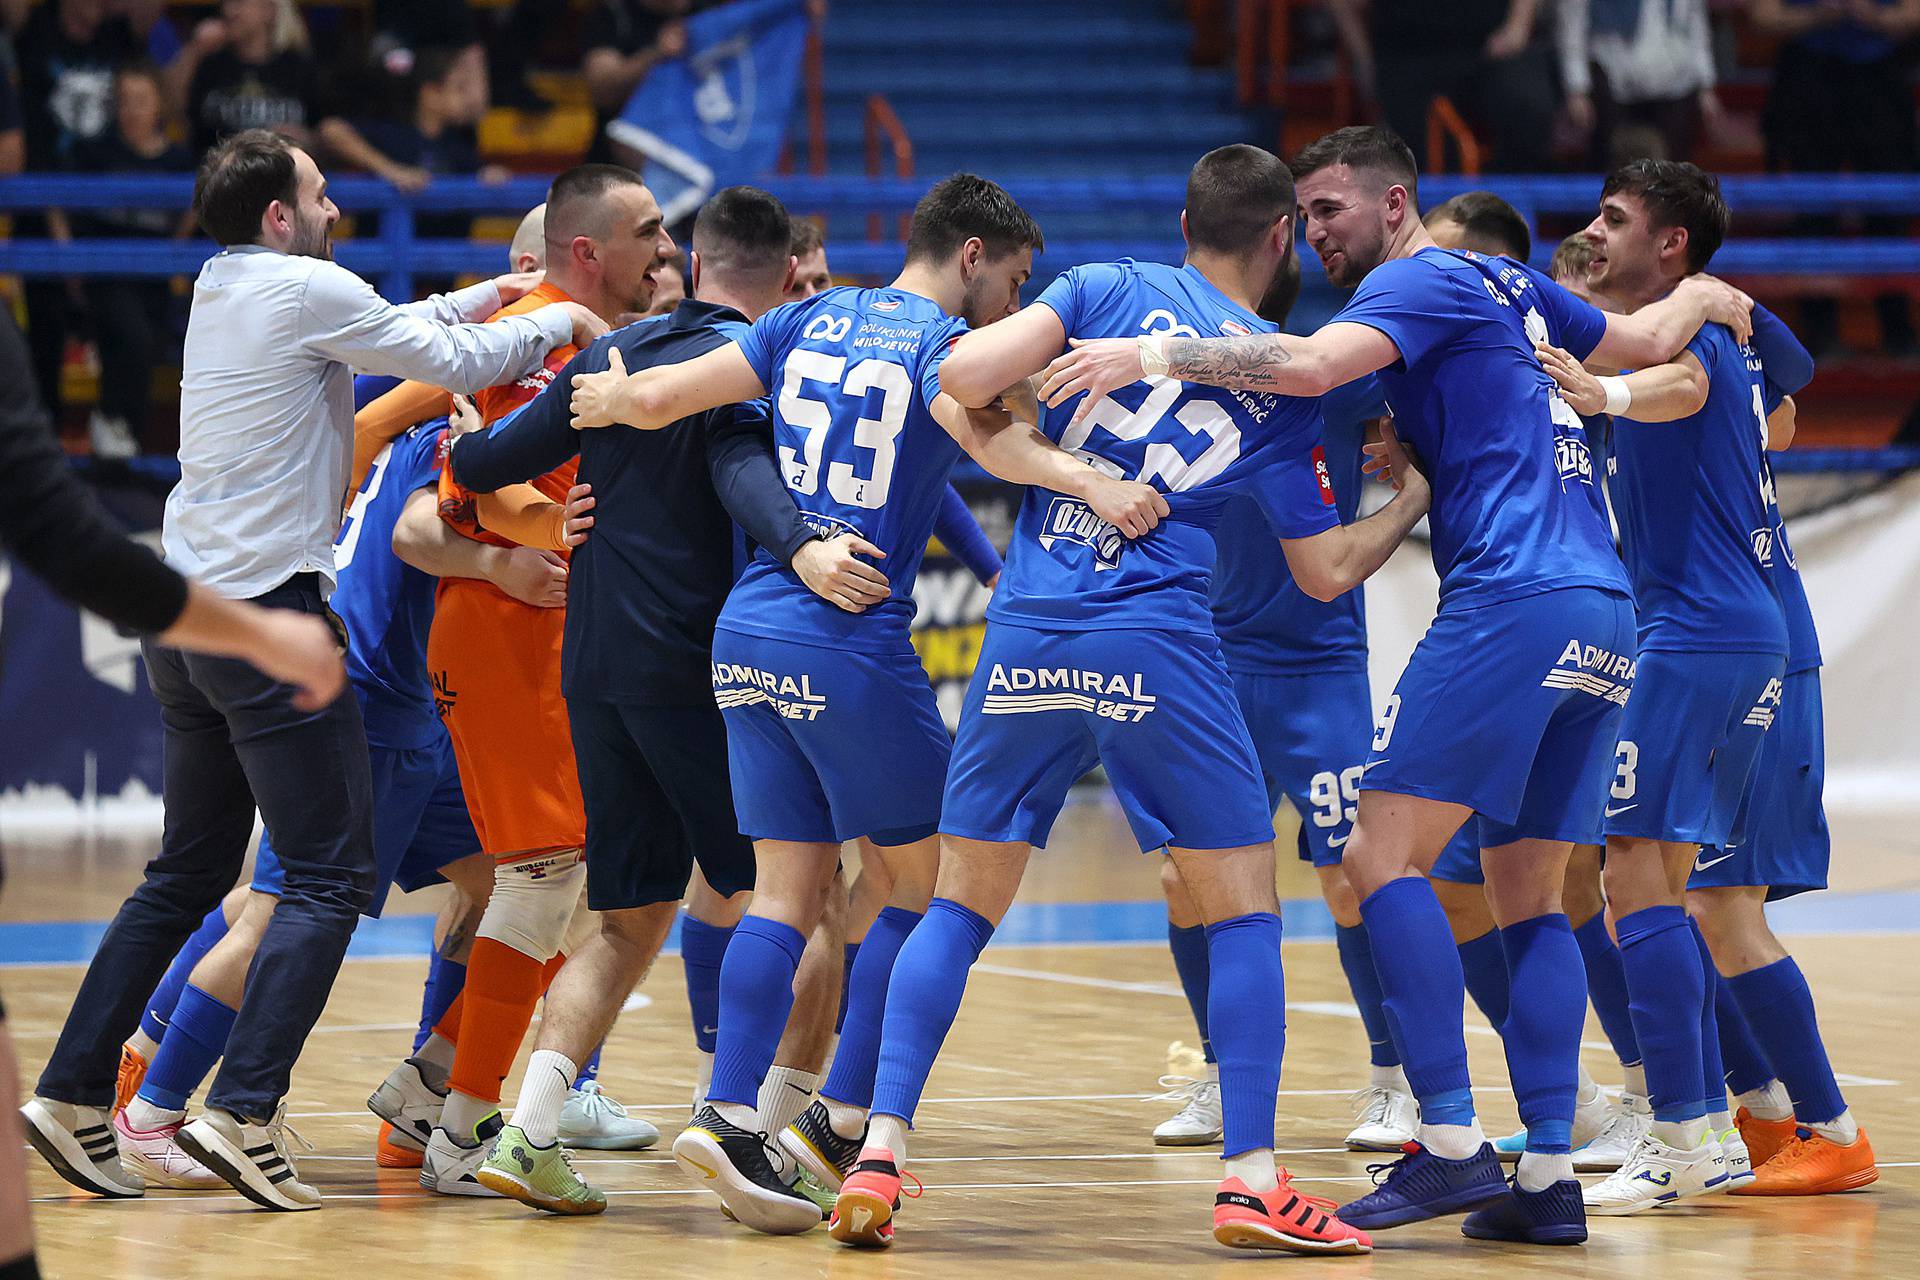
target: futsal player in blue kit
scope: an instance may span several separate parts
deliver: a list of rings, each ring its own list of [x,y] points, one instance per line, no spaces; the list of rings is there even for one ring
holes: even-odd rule
[[[944,844],[938,895],[901,953],[889,991],[871,1128],[858,1165],[843,1186],[830,1233],[843,1242],[872,1246],[890,1243],[907,1133],[930,1068],[960,1005],[968,970],[1011,903],[1033,845],[1044,845],[1070,786],[1097,762],[1103,765],[1141,850],[1167,849],[1207,926],[1210,1033],[1220,1064],[1226,1174],[1216,1196],[1213,1235],[1228,1246],[1343,1254],[1368,1252],[1370,1241],[1297,1193],[1274,1160],[1274,1108],[1284,1041],[1271,811],[1256,756],[1214,633],[1208,599],[1214,526],[1233,497],[1248,493],[1260,499],[1302,589],[1324,600],[1350,589],[1381,564],[1425,510],[1425,482],[1408,471],[1401,494],[1370,520],[1341,526],[1333,488],[1315,457],[1321,438],[1316,402],[1222,392],[1157,379],[1127,388],[1095,414],[1045,413],[1041,429],[1098,468],[1163,490],[1170,514],[1150,536],[1130,540],[1083,503],[1032,490],[1025,495],[961,718],[940,821]],[[1072,339],[1146,332],[1271,333],[1265,318],[1292,249],[1293,184],[1282,161],[1254,147],[1228,146],[1203,156],[1190,175],[1182,226],[1190,246],[1184,268],[1130,261],[1073,268],[1017,316],[964,338],[942,370],[942,388],[963,404],[989,404],[1000,388],[1031,378]]]
[[[1743,319],[1748,300],[1715,280],[1692,280],[1634,316],[1606,316],[1523,265],[1434,248],[1416,212],[1416,169],[1407,146],[1386,130],[1356,126],[1321,138],[1294,162],[1308,237],[1334,283],[1361,286],[1346,308],[1313,336],[1185,337],[1162,335],[1084,345],[1053,363],[1040,393],[1052,405],[1084,392],[1092,404],[1148,372],[1214,385],[1309,396],[1376,371],[1401,432],[1433,477],[1433,557],[1441,578],[1441,609],[1384,707],[1365,772],[1345,864],[1375,946],[1375,963],[1422,1117],[1419,1137],[1373,1192],[1341,1210],[1348,1222],[1370,1230],[1478,1208],[1462,1229],[1471,1236],[1555,1245],[1585,1240],[1584,1211],[1568,1153],[1586,980],[1559,894],[1571,844],[1597,842],[1622,703],[1632,686],[1634,641],[1631,589],[1612,545],[1579,418],[1562,402],[1533,349],[1550,334],[1575,354],[1630,368],[1669,360],[1710,316]],[[1489,893],[1512,980],[1504,1042],[1529,1145],[1508,1185],[1474,1114],[1462,1027],[1464,980],[1445,917],[1423,873],[1467,819],[1476,819]]]
[[[787,1161],[755,1129],[757,1095],[791,1010],[793,973],[834,880],[842,841],[866,835],[888,863],[894,891],[855,959],[841,1041],[819,1102],[800,1118],[810,1138],[786,1149],[836,1189],[863,1141],[885,991],[896,954],[931,899],[939,854],[935,834],[951,743],[909,636],[913,582],[953,466],[964,450],[999,477],[1073,496],[1135,535],[1148,531],[1165,507],[1150,487],[1106,477],[1000,410],[968,412],[941,395],[936,372],[968,322],[987,324],[1012,312],[1042,235],[1033,220],[997,185],[965,173],[936,184],[915,209],[902,274],[886,289],[836,288],[768,312],[738,340],[676,365],[575,377],[574,425],[655,427],[700,409],[773,393],[775,450],[791,497],[822,538],[846,534],[885,571],[891,594],[855,613],[821,600],[775,558],[760,552],[737,582],[715,626],[713,693],[725,717],[739,828],[756,842],[756,897],[729,944],[721,971],[719,1032],[707,1102],[673,1144],[677,1160],[748,1227],[783,1234],[818,1226],[821,1211],[776,1174]]]

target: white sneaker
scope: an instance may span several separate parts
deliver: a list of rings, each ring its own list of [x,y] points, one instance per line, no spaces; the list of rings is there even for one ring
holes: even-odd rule
[[[1710,1139],[1691,1151],[1676,1149],[1650,1134],[1643,1138],[1623,1167],[1584,1191],[1583,1200],[1588,1213],[1606,1216],[1628,1215],[1723,1188],[1727,1180],[1726,1165],[1720,1146]]]
[[[1624,1093],[1619,1103],[1613,1107],[1611,1117],[1605,1129],[1584,1144],[1576,1144],[1572,1154],[1574,1169],[1579,1172],[1611,1172],[1619,1169],[1631,1156],[1642,1138],[1649,1133],[1652,1122],[1652,1111],[1647,1098]]]
[[[1720,1144],[1727,1169],[1727,1181],[1716,1190],[1730,1191],[1752,1183],[1756,1176],[1752,1167],[1751,1154],[1736,1126],[1711,1134]]]
[[[95,457],[105,459],[129,459],[141,453],[138,442],[126,419],[104,414],[96,409],[89,416],[89,436],[92,453]]]
[[[1345,1144],[1349,1149],[1359,1151],[1399,1151],[1416,1136],[1419,1120],[1418,1103],[1410,1092],[1382,1086],[1370,1086],[1351,1095],[1358,1124],[1346,1137]]]
[[[179,1148],[177,1136],[185,1121],[175,1122],[147,1131],[135,1130],[127,1120],[127,1111],[123,1110],[113,1116],[112,1124],[123,1167],[139,1175],[147,1185],[180,1190],[225,1189],[225,1180]]]
[[[479,1182],[475,1176],[477,1170],[491,1155],[503,1124],[500,1114],[494,1111],[482,1121],[476,1131],[478,1144],[471,1147],[461,1146],[443,1127],[434,1129],[424,1151],[419,1181],[423,1188],[444,1195],[493,1197],[499,1194]]]
[[[138,1174],[124,1169],[106,1109],[71,1104],[34,1096],[20,1110],[27,1139],[61,1177],[77,1188],[110,1198],[142,1197],[146,1185]]]
[[[1153,1130],[1152,1139],[1157,1145],[1186,1146],[1208,1145],[1223,1139],[1223,1119],[1218,1077],[1197,1078],[1182,1076],[1162,1076],[1158,1083],[1168,1091],[1151,1100],[1178,1101],[1184,1103],[1178,1112]]]
[[[263,1208],[287,1211],[311,1210],[321,1207],[320,1192],[300,1180],[285,1138],[290,1133],[311,1151],[312,1147],[286,1124],[284,1100],[266,1124],[255,1124],[214,1108],[179,1130],[175,1138],[183,1152],[222,1177],[230,1186]]]
[[[393,1126],[396,1138],[408,1138],[422,1148],[427,1144],[437,1126],[448,1092],[443,1082],[436,1086],[429,1077],[437,1078],[440,1072],[418,1059],[408,1058],[395,1068],[367,1100],[367,1106],[373,1113]]]
[[[603,1092],[597,1080],[589,1080],[582,1087],[571,1090],[562,1107],[558,1123],[558,1139],[564,1147],[601,1150],[641,1150],[658,1143],[660,1135],[656,1127],[645,1121],[630,1116],[626,1108]]]

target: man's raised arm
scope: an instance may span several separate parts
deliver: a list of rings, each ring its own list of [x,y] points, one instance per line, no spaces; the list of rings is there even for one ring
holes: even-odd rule
[[[769,391],[737,343],[729,343],[685,361],[628,374],[618,348],[608,350],[609,366],[605,372],[576,375],[572,381],[570,404],[574,429],[579,430],[622,424],[645,430],[659,429],[697,413],[762,397]]]

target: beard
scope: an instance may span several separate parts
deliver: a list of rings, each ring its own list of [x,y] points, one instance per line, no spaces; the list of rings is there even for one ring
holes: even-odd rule
[[[310,257],[331,261],[333,257],[330,225],[325,218],[317,218],[310,221],[303,216],[296,215],[296,232],[289,250],[291,255]]]
[[[1302,284],[1301,269],[1297,252],[1290,250],[1276,269],[1274,275],[1256,309],[1256,314],[1261,318],[1277,325],[1283,325],[1298,299]]]
[[[1383,227],[1366,240],[1350,239],[1332,251],[1339,255],[1338,266],[1327,263],[1327,252],[1322,250],[1321,257],[1329,281],[1337,287],[1346,288],[1356,286],[1374,269],[1385,261],[1385,233]]]

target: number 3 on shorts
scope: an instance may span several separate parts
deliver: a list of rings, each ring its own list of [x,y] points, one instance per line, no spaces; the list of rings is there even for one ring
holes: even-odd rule
[[[1639,754],[1637,744],[1629,740],[1621,740],[1617,747],[1618,766],[1616,778],[1609,791],[1614,799],[1623,800],[1630,799],[1635,795],[1637,788],[1636,772]]]
[[[1401,705],[1401,697],[1397,693],[1389,696],[1376,718],[1376,730],[1371,743],[1371,750],[1376,753],[1385,750],[1390,742]]]

